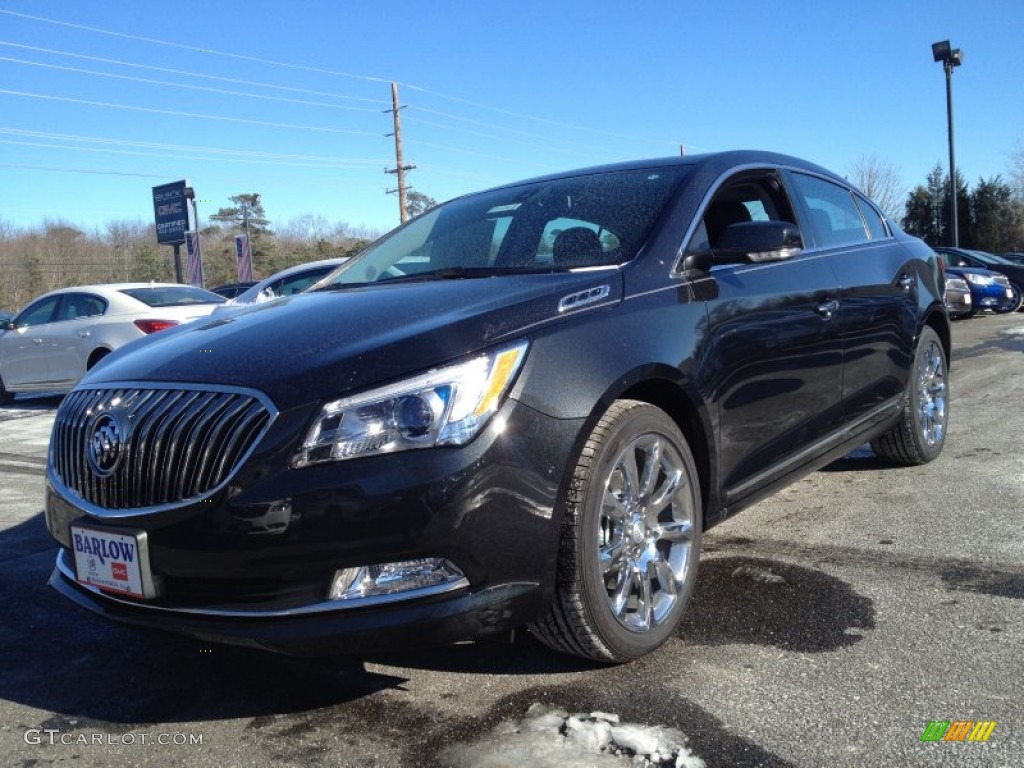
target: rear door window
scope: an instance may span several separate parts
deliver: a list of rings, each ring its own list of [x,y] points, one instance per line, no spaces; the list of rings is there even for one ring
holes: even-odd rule
[[[105,311],[107,304],[105,300],[95,295],[80,293],[66,294],[57,315],[56,320],[63,321],[102,315]]]
[[[810,226],[819,247],[828,248],[864,242],[869,239],[863,219],[850,191],[844,187],[822,178],[801,173],[792,173],[791,177],[798,193],[803,199],[810,218]]]
[[[882,217],[868,200],[859,195],[854,195],[864,220],[867,224],[872,240],[888,238],[890,234]]]

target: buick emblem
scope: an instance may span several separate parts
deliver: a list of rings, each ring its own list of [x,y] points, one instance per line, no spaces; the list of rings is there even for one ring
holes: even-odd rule
[[[87,449],[88,462],[94,473],[100,477],[108,477],[118,468],[125,452],[128,436],[128,424],[127,415],[123,409],[113,409],[99,414],[92,424],[91,435]]]

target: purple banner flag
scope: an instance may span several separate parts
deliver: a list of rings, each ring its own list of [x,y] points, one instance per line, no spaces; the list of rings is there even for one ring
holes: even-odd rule
[[[237,271],[237,278],[239,282],[249,282],[253,281],[252,261],[248,238],[246,234],[235,236]]]
[[[204,285],[204,275],[199,232],[192,230],[185,233],[186,244],[188,263],[188,280],[191,285],[202,288]]]

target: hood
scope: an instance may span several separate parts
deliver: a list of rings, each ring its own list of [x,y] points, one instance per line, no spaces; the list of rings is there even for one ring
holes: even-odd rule
[[[970,266],[947,266],[944,271],[948,274],[956,276],[962,276],[968,274],[973,274],[988,277],[998,277],[1002,273],[992,270]]]
[[[550,322],[564,322],[593,306],[584,299],[559,312],[560,301],[587,289],[609,286],[601,305],[622,300],[622,276],[617,270],[588,272],[520,275],[375,285],[331,291],[298,294],[221,316],[213,316],[151,335],[126,346],[106,358],[81,381],[83,385],[125,382],[197,383],[255,388],[267,394],[280,409],[340,396],[432,368],[519,336]]]

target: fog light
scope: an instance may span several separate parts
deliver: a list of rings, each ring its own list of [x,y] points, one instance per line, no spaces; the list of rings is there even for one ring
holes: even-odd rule
[[[375,597],[419,590],[442,591],[468,585],[464,575],[459,568],[446,559],[428,558],[427,559],[404,561],[349,568],[336,571],[327,597],[332,600],[344,600]]]

